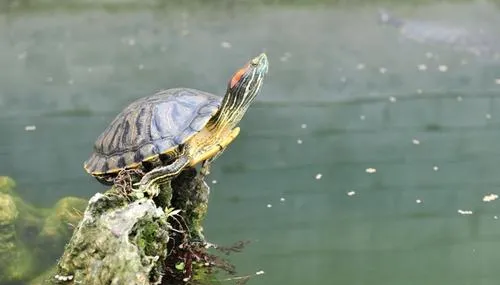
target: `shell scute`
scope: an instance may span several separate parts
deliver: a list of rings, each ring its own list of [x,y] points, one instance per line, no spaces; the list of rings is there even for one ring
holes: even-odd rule
[[[133,102],[120,113],[115,118],[98,138],[94,145],[94,151],[91,156],[84,164],[86,170],[92,174],[99,174],[115,172],[121,169],[133,166],[159,154],[167,153],[184,143],[191,137],[202,129],[219,108],[221,103],[221,97],[194,89],[179,88],[161,91],[151,96],[142,98]]]

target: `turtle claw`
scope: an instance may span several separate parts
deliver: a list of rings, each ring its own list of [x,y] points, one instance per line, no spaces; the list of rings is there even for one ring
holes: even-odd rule
[[[209,175],[210,173],[210,165],[211,161],[205,160],[205,162],[204,160],[200,169],[200,174],[204,177]]]
[[[161,187],[160,185],[172,179],[177,175],[187,166],[189,162],[189,158],[185,155],[181,155],[176,161],[169,165],[158,167],[145,174],[140,181],[132,185],[138,186],[137,192],[144,193],[151,197],[156,197],[160,193]]]

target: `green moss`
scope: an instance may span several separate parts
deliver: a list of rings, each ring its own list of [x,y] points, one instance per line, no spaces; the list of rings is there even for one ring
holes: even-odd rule
[[[217,285],[222,284],[222,282],[216,278],[216,276],[205,267],[201,265],[195,265],[193,269],[193,274],[194,272],[192,279],[193,283],[198,284],[204,284]]]
[[[12,253],[8,255],[8,260],[6,260],[5,267],[2,266],[3,270],[1,280],[8,281],[20,281],[25,280],[31,276],[36,272],[36,261],[30,249],[27,248],[21,244],[17,244],[15,248],[12,248]]]
[[[13,194],[13,190],[16,186],[16,182],[11,178],[7,176],[0,176],[0,193]]]
[[[172,201],[172,207],[182,210],[182,215],[192,239],[202,241],[204,240],[203,229],[202,224],[207,214],[208,206],[209,186],[205,183],[203,176],[197,173],[196,169],[192,168],[184,170],[177,178],[172,181],[172,186],[174,194]]]
[[[162,228],[165,228],[165,222],[156,219],[154,220],[146,221],[142,221],[134,226],[136,227],[132,231],[131,238],[133,241],[144,254],[148,256],[154,256],[157,252],[159,247],[157,243],[160,235],[162,234]],[[168,240],[168,235],[163,237]]]
[[[0,193],[0,209],[2,209],[0,212],[0,225],[8,225],[13,223],[16,221],[19,214],[15,201],[11,195],[5,194]]]
[[[152,201],[145,198],[137,200],[118,194],[112,189],[104,194],[96,194],[90,200],[82,220],[78,225],[58,264],[57,274],[65,276],[72,275],[74,282],[85,284],[143,284],[153,284],[162,278],[161,264],[158,260],[165,260],[168,237],[168,225],[161,209],[157,208]],[[100,268],[97,275],[94,268]]]
[[[26,248],[22,241],[20,240],[16,230],[16,225],[19,218],[19,211],[16,205],[15,200],[12,196],[8,194],[0,193],[0,222],[0,282],[11,282],[24,280],[28,276],[34,272],[34,257],[32,251]]]
[[[43,228],[40,235],[44,237],[62,237],[69,238],[73,228],[79,223],[82,218],[83,211],[87,205],[87,201],[83,199],[74,197],[65,197],[58,201],[45,220]]]
[[[54,275],[55,277],[57,271],[57,267],[55,266],[52,267],[44,272],[34,279],[29,282],[28,285],[50,285],[54,284],[53,279],[54,281]]]

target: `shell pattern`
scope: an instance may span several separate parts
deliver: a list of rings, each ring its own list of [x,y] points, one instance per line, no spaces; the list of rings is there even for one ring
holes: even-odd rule
[[[151,96],[142,98],[135,101],[128,106],[118,115],[98,138],[94,145],[94,151],[89,159],[84,163],[86,171],[94,175],[109,173],[113,173],[125,168],[133,168],[143,161],[153,158],[160,154],[168,153],[187,141],[195,134],[203,129],[206,124],[219,108],[221,104],[222,97],[198,90],[185,88],[178,88],[161,91]]]

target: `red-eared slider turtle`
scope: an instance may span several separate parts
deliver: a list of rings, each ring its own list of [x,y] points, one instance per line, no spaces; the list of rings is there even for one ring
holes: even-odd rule
[[[126,169],[150,169],[141,180],[140,185],[146,187],[152,183],[169,179],[178,174],[186,167],[195,165],[201,162],[207,164],[218,156],[235,138],[239,133],[240,129],[237,125],[261,88],[264,77],[268,70],[268,60],[264,53],[250,61],[233,75],[229,81],[225,96],[221,97],[202,91],[186,88],[169,89],[137,100],[129,105],[118,115],[98,138],[94,146],[94,151],[84,165],[85,170],[104,184],[111,185],[119,171]]]

